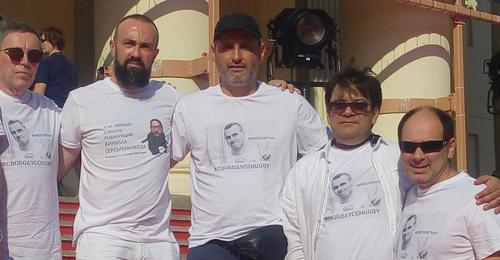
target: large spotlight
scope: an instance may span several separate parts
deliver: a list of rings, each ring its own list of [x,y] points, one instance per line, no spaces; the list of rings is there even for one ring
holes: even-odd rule
[[[490,88],[487,95],[487,111],[491,114],[496,115],[500,115],[500,50],[489,60],[484,61],[483,69],[484,73],[488,75],[490,79]]]
[[[285,9],[274,19],[269,21],[268,25],[270,41],[275,41],[272,51],[277,56],[276,44],[282,46],[282,53],[281,58],[277,63],[278,67],[294,68],[295,67],[304,67],[312,69],[323,68],[321,61],[321,56],[322,52],[325,47],[329,58],[329,68],[333,70],[334,64],[334,50],[331,43],[336,39],[336,31],[335,24],[332,19],[324,10],[316,9]]]
[[[0,13],[0,30],[3,30],[4,27],[7,26],[8,21],[7,20],[5,17],[5,16]]]

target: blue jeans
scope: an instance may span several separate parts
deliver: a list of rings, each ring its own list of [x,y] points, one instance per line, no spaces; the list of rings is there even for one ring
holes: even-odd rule
[[[192,248],[189,251],[187,260],[234,260],[256,259],[261,260],[284,260],[287,250],[287,241],[281,225],[271,225],[258,228],[251,231],[245,236],[232,241],[223,241],[215,239],[203,245]]]
[[[215,243],[206,243],[206,244],[190,248],[187,256],[187,260],[239,260],[239,257],[233,254],[227,249]]]

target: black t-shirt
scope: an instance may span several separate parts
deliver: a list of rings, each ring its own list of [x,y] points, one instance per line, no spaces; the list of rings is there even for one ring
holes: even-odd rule
[[[35,83],[45,83],[46,85],[45,95],[56,103],[59,107],[63,107],[69,92],[75,88],[77,84],[77,79],[78,73],[76,67],[59,52],[41,60],[38,71],[35,79]]]

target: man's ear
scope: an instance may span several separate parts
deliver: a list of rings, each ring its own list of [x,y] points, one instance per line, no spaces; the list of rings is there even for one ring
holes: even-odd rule
[[[155,50],[154,59],[156,59],[157,55],[158,55],[160,50],[158,49],[160,48],[156,48]]]
[[[371,120],[373,126],[374,125],[375,125],[376,122],[380,113],[380,108],[376,107],[372,108],[372,110],[373,116]]]
[[[264,59],[267,49],[267,45],[263,42],[261,42],[260,47],[260,53],[261,51],[260,58],[261,62],[265,60]]]
[[[116,45],[113,39],[111,39],[109,43],[110,49],[110,55],[113,59],[113,61],[116,56]]]
[[[216,61],[215,60],[215,56],[216,48],[214,43],[212,42],[210,46],[211,52],[211,56],[212,60]]]
[[[455,138],[451,138],[448,144],[449,148],[448,153],[448,159],[452,159],[454,157],[456,146],[456,142]]]

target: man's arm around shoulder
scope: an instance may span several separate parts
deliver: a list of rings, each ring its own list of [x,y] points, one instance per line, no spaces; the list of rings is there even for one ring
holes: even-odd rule
[[[64,178],[72,168],[80,154],[81,149],[80,148],[76,149],[68,148],[61,145],[59,145],[59,161],[58,176],[58,180],[60,180]]]
[[[44,83],[35,83],[34,88],[34,90],[33,91],[38,93],[42,95],[44,95],[46,90],[47,85]]]
[[[497,177],[486,175],[478,177],[474,183],[475,185],[485,184],[487,187],[482,191],[476,195],[476,203],[479,205],[485,204],[483,207],[484,210],[494,209],[495,214],[500,214],[500,181]]]
[[[485,259],[490,260],[500,260],[500,251],[498,251],[493,254],[485,258]]]

